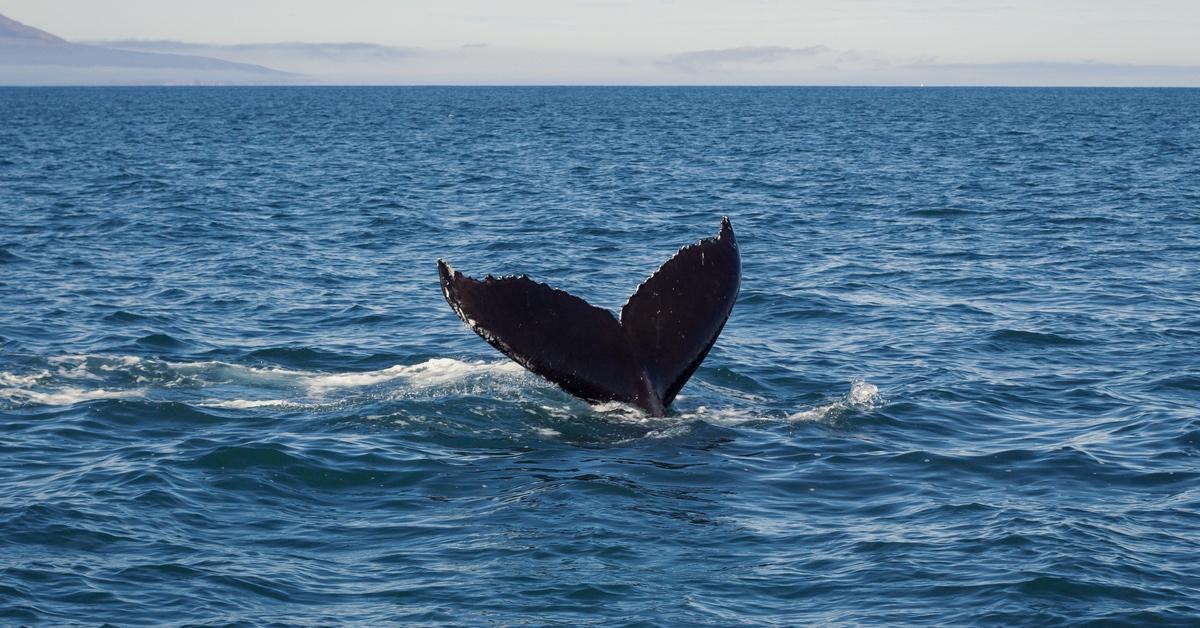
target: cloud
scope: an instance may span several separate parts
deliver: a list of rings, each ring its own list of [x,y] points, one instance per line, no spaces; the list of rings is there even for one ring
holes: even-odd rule
[[[412,47],[400,47],[358,42],[318,43],[296,42],[221,45],[185,42],[169,40],[118,40],[93,43],[112,48],[153,52],[165,52],[232,56],[245,57],[250,55],[281,54],[318,59],[351,61],[360,59],[381,60],[396,60],[410,57],[419,53],[419,49]]]
[[[678,70],[689,73],[705,73],[774,65],[789,61],[827,55],[832,51],[823,44],[800,48],[773,46],[746,46],[722,49],[703,50],[680,53],[672,56],[666,60],[665,64]]]
[[[978,64],[953,62],[933,57],[893,57],[870,51],[840,50],[819,44],[804,47],[750,46],[656,54],[538,50],[474,44],[445,49],[434,49],[351,42],[335,43],[290,42],[266,44],[215,45],[179,41],[133,41],[105,42],[106,46],[128,50],[203,57],[279,70],[290,73],[256,79],[266,83],[418,85],[423,84],[531,85],[604,84],[649,85],[942,85],[1083,86],[1200,86],[1200,65],[1142,65],[1095,62],[1034,61]],[[0,55],[0,67],[7,61],[9,75],[21,59],[11,53]],[[11,80],[32,81],[39,76],[31,72]],[[246,81],[249,75],[242,71],[235,80]],[[107,63],[118,65],[113,56]]]

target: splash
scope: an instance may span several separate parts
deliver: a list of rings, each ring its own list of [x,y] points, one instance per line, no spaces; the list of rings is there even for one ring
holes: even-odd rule
[[[850,392],[834,402],[789,415],[788,420],[794,422],[808,422],[833,421],[851,411],[865,411],[877,408],[883,403],[883,398],[877,386],[861,379],[852,381]]]

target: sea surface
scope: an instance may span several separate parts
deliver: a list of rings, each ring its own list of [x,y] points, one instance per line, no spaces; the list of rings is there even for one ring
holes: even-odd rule
[[[1200,624],[1200,90],[801,88],[0,88],[0,625],[946,625]],[[458,320],[440,294],[435,262],[441,256],[469,275],[525,273],[613,310],[678,247],[716,234],[722,214],[731,217],[743,258],[742,293],[719,341],[664,419],[615,404],[589,407],[505,359]]]

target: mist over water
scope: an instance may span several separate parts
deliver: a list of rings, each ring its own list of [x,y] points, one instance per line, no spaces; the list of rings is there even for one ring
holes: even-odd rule
[[[610,88],[0,88],[0,511],[0,623],[382,623],[675,625],[1193,623],[1199,622],[1200,426],[1200,93],[1194,90]],[[509,362],[461,324],[441,298],[434,261],[441,256],[469,275],[524,273],[614,310],[677,247],[716,233],[721,215],[731,216],[743,257],[742,293],[722,336],[664,419],[616,403],[590,407]]]

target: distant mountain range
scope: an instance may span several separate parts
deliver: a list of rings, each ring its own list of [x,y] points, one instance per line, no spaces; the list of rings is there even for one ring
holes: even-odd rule
[[[54,35],[0,15],[0,85],[226,84],[252,84],[295,83],[302,76],[248,63],[241,63],[201,56],[125,50],[105,46],[72,43]]]

